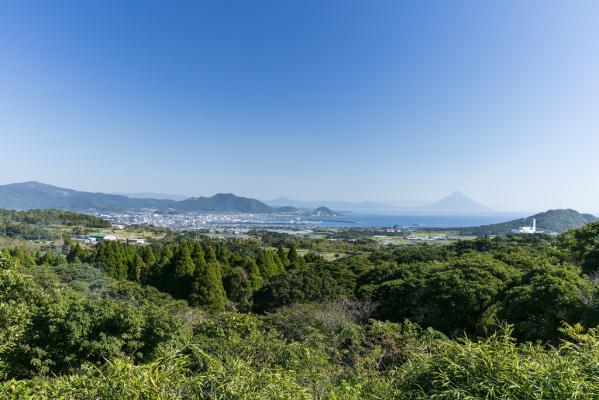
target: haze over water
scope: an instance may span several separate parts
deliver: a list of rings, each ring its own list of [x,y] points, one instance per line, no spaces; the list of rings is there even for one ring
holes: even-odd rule
[[[417,227],[439,228],[462,227],[466,227],[493,224],[504,222],[519,218],[523,216],[519,214],[501,215],[490,215],[478,216],[472,215],[466,216],[450,215],[446,216],[438,215],[410,215],[376,214],[347,213],[342,215],[327,217],[306,217],[301,219],[308,221],[315,221],[318,226],[343,227],[392,227],[396,225],[402,228]]]

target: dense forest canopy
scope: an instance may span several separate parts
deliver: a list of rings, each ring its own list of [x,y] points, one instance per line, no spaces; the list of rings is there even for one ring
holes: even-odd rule
[[[38,247],[16,246],[0,249],[0,398],[87,398],[208,399],[212,398],[415,399],[542,399],[591,398],[599,389],[599,258],[599,222],[556,236],[543,235],[486,236],[439,245],[428,244],[385,246],[367,241],[326,241],[258,231],[247,239],[217,240],[207,236],[171,233],[144,246],[106,240],[94,245],[65,241]],[[22,222],[45,229],[53,225],[101,228],[106,222],[89,216],[53,211],[21,213],[1,212],[5,226]],[[322,256],[322,249],[344,254],[332,259]]]

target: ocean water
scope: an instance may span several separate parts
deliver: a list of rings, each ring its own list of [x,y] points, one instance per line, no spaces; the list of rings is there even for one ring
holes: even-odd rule
[[[392,227],[396,225],[402,228],[416,227],[431,228],[468,227],[506,222],[515,219],[522,218],[522,215],[412,215],[370,214],[347,213],[342,215],[327,217],[303,217],[302,221],[322,227]]]

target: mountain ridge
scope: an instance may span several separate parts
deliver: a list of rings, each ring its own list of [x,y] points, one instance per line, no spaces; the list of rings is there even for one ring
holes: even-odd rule
[[[192,197],[188,199],[176,202],[171,208],[180,211],[195,211],[200,212],[204,211],[215,212],[236,212],[259,213],[269,213],[276,212],[277,209],[269,206],[261,201],[255,199],[237,196],[231,193],[218,193],[211,197]]]
[[[436,214],[483,214],[496,212],[490,208],[477,202],[459,191],[456,191],[448,195],[433,203],[415,206],[402,206],[371,201],[354,202],[329,200],[312,201],[296,200],[285,197],[281,197],[271,200],[263,201],[270,206],[277,206],[288,205],[297,207],[314,208],[322,206],[340,210],[360,212],[388,212],[407,213],[411,214],[415,213]]]
[[[582,226],[599,220],[597,217],[591,214],[581,213],[572,209],[553,209],[523,218],[513,220],[502,223],[464,228],[458,228],[461,234],[476,236],[489,235],[503,235],[512,233],[514,230],[524,226],[532,226],[534,218],[536,221],[537,230],[549,233],[562,233],[570,229],[580,228]]]
[[[410,208],[413,210],[426,212],[447,213],[464,213],[468,214],[473,213],[486,213],[493,212],[493,210],[486,206],[481,204],[467,196],[460,191],[455,191],[449,195],[435,202],[425,206]]]
[[[361,211],[378,210],[382,209],[391,210],[395,208],[394,206],[387,204],[371,201],[366,201],[356,202],[337,200],[298,200],[285,197],[279,197],[279,198],[263,201],[271,207],[291,206],[299,208],[312,208],[325,207],[338,210],[348,210]]]
[[[138,211],[146,209],[163,210],[169,209],[182,212],[223,212],[258,213],[294,212],[299,210],[292,207],[272,207],[256,199],[238,196],[231,193],[218,193],[211,197],[191,197],[184,200],[141,198],[134,198],[118,194],[109,194],[98,192],[87,192],[64,188],[34,181],[0,185],[0,208],[16,210],[43,209],[48,208],[71,211],[114,211],[119,212]]]

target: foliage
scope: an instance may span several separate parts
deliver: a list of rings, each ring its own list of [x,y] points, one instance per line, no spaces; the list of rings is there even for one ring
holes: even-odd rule
[[[45,282],[45,287],[36,282],[32,276],[9,269],[0,271],[0,330],[2,338],[0,374],[5,377],[28,377],[40,375],[69,373],[79,368],[85,363],[102,364],[106,360],[117,357],[126,357],[137,362],[151,359],[160,344],[180,335],[181,325],[177,319],[151,305],[136,307],[109,298],[89,299],[79,293],[56,284]]]
[[[312,251],[322,242],[285,238],[277,250],[257,239],[222,241],[188,235],[169,235],[146,246],[104,241],[90,248],[71,243],[41,251],[23,246],[0,251],[0,398],[33,399],[51,398],[164,399],[526,399],[599,398],[599,327],[599,281],[593,264],[598,247],[596,224],[562,234],[557,240],[541,236],[483,237],[442,246],[420,245],[376,248],[365,252],[363,243],[334,261],[327,261]]]
[[[273,310],[281,306],[297,303],[319,302],[351,296],[355,282],[355,276],[341,264],[337,262],[327,262],[321,261],[303,268],[294,269],[287,273],[276,276],[264,285],[254,296],[254,309],[261,312]]]
[[[41,209],[25,211],[17,211],[0,209],[0,235],[11,237],[16,237],[31,240],[53,240],[62,238],[64,229],[106,228],[112,226],[109,222],[98,217],[85,214],[49,209]]]

